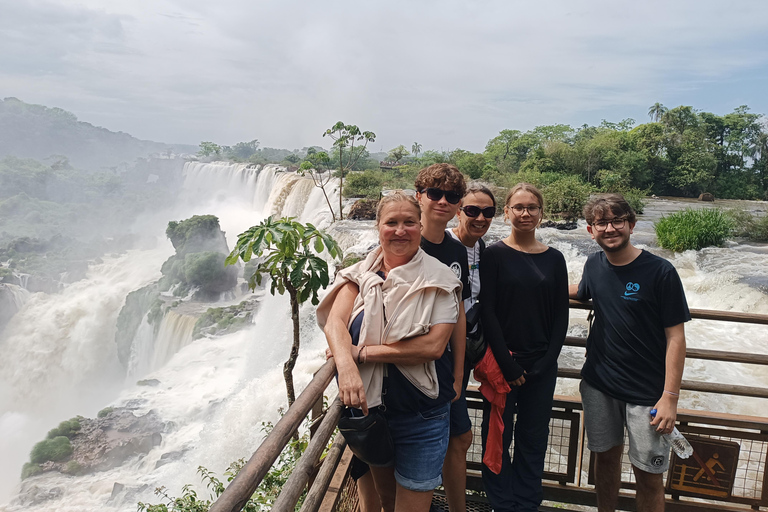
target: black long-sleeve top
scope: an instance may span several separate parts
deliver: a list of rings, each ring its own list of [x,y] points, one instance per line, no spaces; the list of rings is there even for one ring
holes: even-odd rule
[[[480,266],[482,318],[484,335],[507,381],[514,381],[526,372],[526,377],[530,377],[556,364],[567,331],[569,310],[567,267],[562,253],[551,247],[541,253],[535,254],[520,252],[500,241],[488,247],[483,253]]]

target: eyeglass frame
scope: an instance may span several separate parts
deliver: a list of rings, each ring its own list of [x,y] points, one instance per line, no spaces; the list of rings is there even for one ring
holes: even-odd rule
[[[440,201],[444,196],[448,203],[453,205],[457,204],[462,200],[462,196],[456,192],[451,190],[445,190],[435,187],[428,187],[420,190],[419,191],[420,194],[426,194],[429,199],[436,202]],[[454,200],[449,199],[449,193],[451,196]]]
[[[599,232],[605,232],[607,229],[609,224],[617,231],[623,229],[627,221],[627,217],[620,217],[607,220],[601,219],[592,223],[592,227]],[[605,224],[602,228],[598,227],[598,222],[605,222]],[[614,223],[619,222],[622,224],[618,226]]]
[[[468,217],[472,218],[476,218],[481,214],[487,219],[491,219],[495,217],[496,213],[496,206],[491,206],[482,208],[478,206],[472,205],[460,206],[459,209],[465,213]],[[477,209],[477,213],[474,215],[470,214],[465,208]],[[486,215],[490,212],[493,212],[489,215]]]
[[[535,216],[539,214],[544,209],[540,206],[523,206],[519,205],[511,206],[508,205],[504,207],[507,209],[512,210],[514,215],[520,216],[527,211],[531,216]],[[516,207],[521,209],[520,214],[515,211]],[[531,209],[535,209],[539,210],[535,213],[531,212]]]

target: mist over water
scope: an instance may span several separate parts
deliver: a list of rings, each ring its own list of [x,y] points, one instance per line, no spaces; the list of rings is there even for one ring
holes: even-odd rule
[[[287,298],[259,291],[260,303],[250,327],[237,333],[191,341],[195,315],[216,304],[191,304],[165,315],[156,334],[144,318],[134,338],[127,370],[119,364],[115,342],[116,320],[127,294],[159,278],[161,265],[174,251],[163,235],[168,222],[206,213],[218,216],[231,250],[238,234],[270,215],[288,215],[328,228],[346,252],[364,253],[377,243],[372,221],[343,221],[332,224],[322,192],[309,180],[275,166],[258,167],[221,163],[186,163],[182,190],[175,203],[139,218],[133,227],[158,241],[152,250],[133,250],[89,267],[87,279],[69,285],[58,295],[26,294],[20,309],[0,335],[0,498],[1,511],[33,510],[58,511],[108,510],[135,511],[137,501],[157,502],[152,489],[164,484],[173,496],[187,483],[198,484],[197,466],[203,465],[220,476],[233,460],[249,457],[262,439],[261,422],[278,420],[278,408],[287,406],[281,367],[290,350],[291,328]],[[32,446],[59,422],[79,414],[92,418],[105,406],[129,406],[137,416],[154,410],[166,424],[161,446],[114,469],[78,477],[49,473],[26,480],[21,487],[62,488],[62,498],[25,506],[13,499],[20,490],[19,474]],[[640,246],[670,259],[681,275],[691,307],[768,314],[766,247],[739,245],[673,254],[655,248],[652,221],[642,218],[632,239]],[[696,320],[686,326],[689,347],[761,353],[768,353],[768,331],[765,327]],[[302,389],[324,361],[325,339],[315,324],[314,309],[309,302],[302,307],[302,349],[295,372],[296,389]],[[748,365],[687,361],[684,379],[768,386],[768,375]],[[576,231],[540,230],[540,238],[565,254],[571,282],[578,282],[587,255],[597,249],[582,223]],[[727,399],[684,392],[680,406],[746,414],[762,415],[766,404],[746,399]],[[584,350],[564,349],[560,365],[580,368]],[[509,228],[497,217],[487,238],[490,243],[508,234]],[[586,312],[572,311],[572,334],[584,333]],[[576,383],[559,382],[559,394],[576,394]],[[648,219],[657,211],[668,203],[652,202],[648,207]],[[137,386],[138,379],[157,379],[157,386]],[[334,181],[329,186],[331,204],[338,204]],[[115,482],[126,487],[110,501]],[[173,454],[170,463],[158,465],[163,454]],[[235,304],[245,297],[241,295],[224,301]],[[195,485],[202,497],[208,495],[202,485]]]

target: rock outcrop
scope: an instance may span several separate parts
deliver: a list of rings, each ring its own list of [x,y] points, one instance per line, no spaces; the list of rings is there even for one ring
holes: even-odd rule
[[[93,419],[78,417],[80,428],[69,437],[72,448],[72,454],[61,460],[44,462],[38,465],[42,472],[53,471],[74,475],[107,470],[121,465],[131,458],[145,455],[162,442],[162,433],[165,429],[165,423],[152,411],[142,416],[136,416],[128,408],[105,409],[103,416]]]
[[[354,203],[350,209],[347,218],[351,220],[375,220],[378,201],[366,199],[361,199]]]

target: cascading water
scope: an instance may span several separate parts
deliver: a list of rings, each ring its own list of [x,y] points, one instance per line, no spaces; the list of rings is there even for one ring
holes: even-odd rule
[[[262,438],[261,421],[276,421],[278,408],[286,406],[281,364],[288,356],[291,327],[287,297],[265,295],[249,329],[215,338],[190,339],[194,318],[173,312],[164,318],[155,336],[153,327],[144,317],[134,338],[126,374],[117,362],[114,334],[117,314],[127,294],[158,278],[160,265],[173,252],[168,243],[153,251],[134,251],[91,268],[87,280],[69,285],[58,295],[32,295],[0,336],[0,450],[1,454],[0,502],[11,501],[0,511],[31,511],[136,510],[136,501],[158,502],[151,490],[163,484],[175,495],[183,484],[200,482],[195,469],[201,464],[220,476],[229,463],[252,453]],[[238,234],[270,214],[298,216],[301,221],[327,227],[331,218],[322,191],[306,179],[272,165],[259,170],[241,164],[186,164],[184,189],[174,209],[160,225],[196,214],[217,214],[231,249]],[[166,424],[161,444],[146,454],[112,469],[77,477],[51,472],[18,483],[19,472],[33,444],[60,421],[80,413],[91,418],[106,405],[128,406],[138,415],[154,410]],[[768,313],[768,298],[765,247],[741,245],[673,255],[654,248],[651,222],[640,220],[632,240],[671,259],[681,275],[691,307]],[[696,320],[687,326],[688,346],[765,353],[765,329]],[[301,310],[302,349],[295,372],[296,387],[301,390],[324,360],[325,339],[314,323],[313,307],[306,303]],[[597,249],[581,224],[576,232],[540,229],[541,240],[560,249],[567,259],[571,283],[578,281],[587,254]],[[745,365],[713,366],[711,362],[688,362],[685,378],[768,386],[768,378]],[[372,222],[339,221],[331,226],[331,233],[346,251],[364,252],[377,242]],[[682,406],[754,415],[759,404],[741,398],[720,403],[715,398],[685,393]],[[60,490],[60,499],[23,504],[16,494],[27,495],[32,487]],[[562,366],[580,367],[584,351],[566,350],[561,359]],[[488,237],[490,242],[507,235],[509,229],[497,218]],[[584,328],[583,315],[573,311],[574,332]],[[575,394],[574,383],[559,383],[558,393]],[[331,204],[338,204],[335,182],[328,188]],[[156,386],[137,386],[138,378],[156,381]]]

